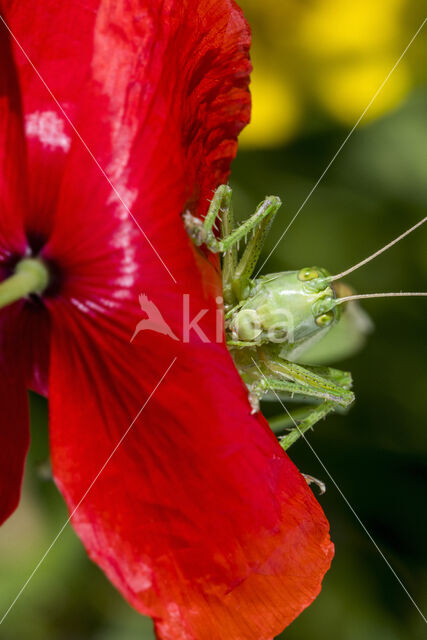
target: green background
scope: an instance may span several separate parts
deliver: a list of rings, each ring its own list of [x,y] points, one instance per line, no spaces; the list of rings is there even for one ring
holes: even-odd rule
[[[362,353],[339,365],[353,371],[357,401],[348,415],[327,417],[309,437],[314,449],[419,606],[426,609],[427,589],[425,489],[427,476],[426,399],[427,393],[425,299],[397,299],[373,301],[365,304],[377,328]],[[425,215],[427,196],[427,136],[425,124],[426,94],[415,88],[400,108],[355,132],[265,267],[266,272],[317,264],[337,273],[379,248]],[[425,624],[413,604],[305,442],[298,442],[289,453],[301,470],[326,481],[327,493],[319,499],[330,522],[337,553],[318,600],[282,634],[289,640],[415,640],[425,637]],[[1,639],[64,640],[152,640],[151,623],[132,610],[87,557],[71,527],[66,528],[0,629]],[[267,193],[279,195],[284,201],[263,255],[274,245],[349,131],[325,119],[308,123],[292,144],[272,150],[241,150],[233,166],[232,178],[236,207],[242,216],[247,216]],[[0,613],[5,611],[68,516],[65,506],[53,483],[45,479],[48,454],[46,402],[40,398],[32,397],[32,443],[27,470],[24,497],[17,512],[0,531]],[[382,257],[350,276],[349,282],[360,292],[427,289],[427,229],[421,229]]]

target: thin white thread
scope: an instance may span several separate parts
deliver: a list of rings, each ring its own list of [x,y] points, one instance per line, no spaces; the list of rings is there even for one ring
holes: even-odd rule
[[[389,79],[424,26],[427,18],[425,18],[394,65],[357,121],[344,140],[319,178],[293,217],[276,243],[256,273],[255,278],[256,278],[288,231],[326,174],[354,132],[369,109]]]
[[[67,121],[82,144],[104,177],[125,209],[128,214],[144,237],[147,242],[156,255],[159,260],[172,279],[175,284],[177,284],[176,280],[149,238],[140,225],[122,198],[120,194],[88,146],[71,120],[68,116],[40,73],[35,66],[17,38],[12,31],[0,13],[0,19],[34,71]]]

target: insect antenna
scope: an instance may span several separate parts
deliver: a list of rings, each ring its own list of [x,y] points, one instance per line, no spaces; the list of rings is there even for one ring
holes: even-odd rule
[[[374,253],[355,265],[338,274],[327,279],[330,281],[334,281],[340,279],[344,277],[368,263],[389,249],[426,222],[427,217],[425,217],[398,237]],[[406,295],[426,295],[424,294],[403,294]],[[401,294],[390,294],[393,295],[403,295]],[[391,295],[389,294],[380,294],[383,295]],[[365,295],[371,295],[370,293]]]
[[[337,305],[347,301],[364,299],[371,298],[378,298],[401,297],[427,297],[427,292],[388,292],[386,293],[378,293],[360,294],[353,295],[337,298],[335,304]]]

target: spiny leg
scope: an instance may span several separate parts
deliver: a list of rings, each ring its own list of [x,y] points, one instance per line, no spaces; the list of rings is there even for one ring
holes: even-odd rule
[[[279,198],[275,196],[269,196],[262,202],[258,206],[254,214],[240,225],[226,237],[216,241],[216,250],[221,252],[225,251],[234,245],[238,245],[241,239],[250,233],[254,229],[268,216],[274,215],[281,206],[281,202]]]
[[[316,406],[312,406],[304,419],[300,420],[291,412],[285,415],[286,418],[290,418],[292,425],[288,434],[279,437],[279,441],[282,448],[286,450],[318,422],[328,414],[336,409],[336,404],[331,401],[326,401]]]
[[[207,213],[203,221],[186,210],[183,215],[184,225],[189,235],[197,247],[206,244],[214,252],[210,245],[216,241],[215,235],[213,230],[216,228],[216,219],[223,210],[231,209],[231,205],[232,189],[227,185],[220,185],[215,191]]]
[[[253,235],[249,241],[239,262],[232,273],[231,284],[235,296],[238,302],[244,298],[251,277],[258,261],[263,245],[271,227],[272,222],[280,206],[280,201],[277,206],[273,206],[271,212],[265,216],[253,231]]]
[[[240,373],[249,390],[249,398],[254,412],[259,408],[259,401],[265,393],[270,391],[286,393],[291,397],[295,396],[323,401],[319,404],[309,408],[305,407],[283,417],[281,426],[278,419],[274,420],[276,429],[293,427],[291,432],[283,438],[284,447],[287,448],[308,429],[330,412],[340,407],[346,407],[353,401],[354,396],[350,390],[351,382],[350,374],[326,367],[310,367],[306,368],[280,358],[275,354],[260,348],[256,350],[258,362],[251,355],[252,367],[246,362]]]
[[[269,374],[262,373],[256,381],[247,383],[250,402],[254,412],[259,409],[259,401],[268,391],[286,393],[291,397],[296,396],[299,398],[309,398],[333,402],[332,403],[337,406],[348,406],[353,398],[353,394],[348,395],[347,391],[342,389],[329,387],[325,390],[325,380],[320,384],[311,382],[306,384],[297,382],[292,380],[288,380]],[[241,378],[248,379],[247,371]]]
[[[227,209],[231,209],[231,196],[232,192],[231,188],[226,185],[221,185],[215,192],[214,196],[204,221],[202,221],[191,214],[187,211],[184,215],[184,221],[187,231],[197,245],[206,244],[211,251],[223,253],[235,245],[238,245],[239,241],[260,224],[265,217],[275,213],[281,205],[280,199],[275,196],[269,196],[262,202],[258,206],[254,214],[235,229],[229,232],[226,236],[219,239],[215,236],[214,232],[215,220],[219,213]]]
[[[319,404],[300,408],[293,411],[289,411],[285,409],[286,413],[271,420],[270,425],[275,431],[290,429],[289,433],[283,436],[279,436],[279,441],[282,448],[286,450],[304,434],[308,430],[329,413],[332,412],[339,406],[336,400],[325,400]],[[300,387],[300,385],[293,385],[290,382],[288,390],[284,383],[275,379],[270,379],[264,378],[266,390],[272,392],[287,390],[294,393],[294,387]],[[303,392],[305,396],[319,398],[318,390],[304,388]],[[302,394],[298,388],[297,394]],[[280,400],[279,395],[276,399]]]
[[[270,377],[274,380],[290,380],[296,385],[310,390],[309,396],[317,397],[332,401],[343,407],[347,407],[354,399],[354,394],[350,391],[351,383],[351,374],[327,367],[306,366],[302,366],[279,357],[266,349],[261,347],[257,351],[259,359],[258,367],[260,372],[269,379]]]
[[[238,251],[237,245],[235,244],[224,253],[222,268],[223,297],[226,310],[231,308],[235,305],[237,301],[232,289],[232,280],[237,267]],[[231,195],[231,189],[230,191],[230,199],[226,202],[226,206],[221,209],[222,213],[221,220],[221,237],[226,237],[230,235],[234,229],[235,225]]]
[[[306,365],[302,366],[295,363],[288,363],[286,364],[291,364],[293,371],[298,372],[296,375],[300,374],[307,378],[307,375],[314,376],[316,380],[321,379],[326,380],[329,384],[333,385],[341,390],[346,392],[344,402],[340,403],[343,408],[347,407],[354,399],[354,395],[351,391],[352,385],[352,376],[350,372],[344,371],[330,367],[315,365]]]
[[[300,423],[311,414],[313,408],[313,404],[303,406],[296,408],[298,409],[289,410],[289,413],[283,413],[268,419],[269,426],[274,433],[279,436],[285,431],[289,431],[295,427],[295,423]],[[275,399],[281,400],[279,393]]]
[[[220,185],[215,191],[205,218],[201,220],[187,211],[183,214],[184,224],[187,232],[197,247],[206,244],[213,252],[219,252],[216,246],[217,240],[213,229],[217,229],[216,222],[217,218],[220,217],[221,225],[221,237],[225,237],[231,234],[234,229],[234,220],[232,204],[232,189],[227,185]],[[224,253],[223,268],[223,296],[226,308],[234,305],[236,301],[231,289],[231,280],[237,265],[237,246],[233,245]]]
[[[301,436],[329,413],[335,410],[339,405],[336,400],[325,400],[319,404],[291,411],[286,410],[285,414],[272,420],[275,431],[285,429],[291,429],[287,435],[279,437],[280,444],[285,451]],[[306,397],[319,398],[319,390],[314,387],[310,387],[296,384],[263,375],[258,384],[253,384],[249,389],[250,393],[249,398],[254,411],[261,396],[268,391],[280,392],[287,391],[291,396],[295,393]],[[279,401],[280,397],[276,394]]]
[[[207,213],[203,221],[203,227],[206,233],[206,238],[205,243],[208,244],[212,239],[216,239],[213,229],[216,228],[216,221],[220,214],[224,212],[232,212],[232,188],[224,184],[218,187],[215,191]],[[234,226],[233,218],[232,215],[228,218],[232,227]]]

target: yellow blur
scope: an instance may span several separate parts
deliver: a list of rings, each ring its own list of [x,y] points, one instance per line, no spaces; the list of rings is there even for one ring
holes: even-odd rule
[[[331,118],[345,126],[352,127],[372,100],[362,122],[369,122],[398,106],[421,77],[423,64],[422,50],[426,36],[421,32],[405,56],[377,94],[395,64],[423,20],[423,4],[414,0],[238,0],[253,31],[252,59],[254,66],[251,88],[253,99],[252,122],[242,134],[241,143],[245,146],[259,147],[279,145],[292,137],[304,127],[310,129],[316,122]]]

